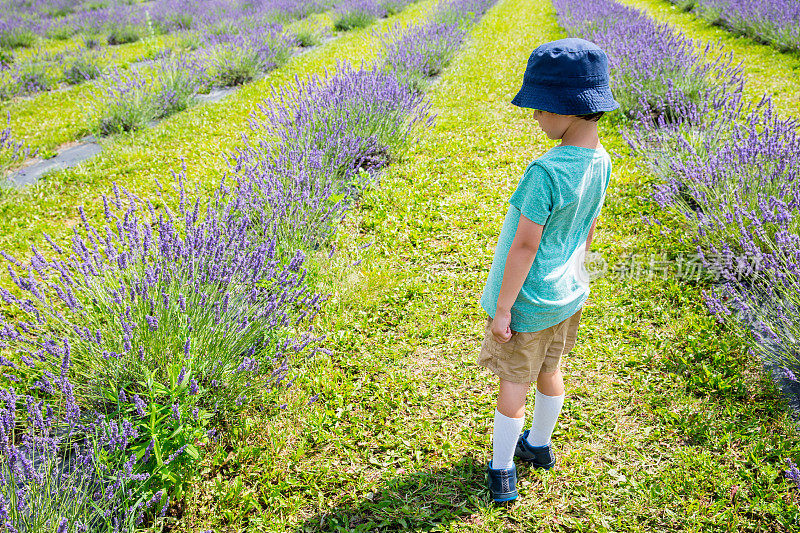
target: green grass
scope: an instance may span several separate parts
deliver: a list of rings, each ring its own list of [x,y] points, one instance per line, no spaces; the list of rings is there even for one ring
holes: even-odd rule
[[[544,473],[519,466],[521,500],[513,506],[492,506],[484,485],[484,466],[490,455],[496,379],[475,363],[485,322],[478,302],[510,196],[526,164],[554,145],[537,128],[530,112],[510,106],[531,50],[542,42],[563,37],[550,4],[502,0],[474,30],[463,51],[431,91],[438,124],[404,161],[393,166],[344,221],[332,263],[318,262],[319,290],[332,295],[316,320],[316,332],[326,333],[333,355],[308,362],[301,372],[287,409],[274,416],[252,413],[206,457],[175,531],[559,531],[571,532],[798,531],[798,491],[781,477],[785,458],[800,459],[800,441],[780,396],[737,337],[715,323],[701,303],[702,284],[671,278],[625,278],[609,275],[594,280],[575,349],[563,362],[568,396],[554,438],[557,468]],[[629,254],[690,253],[680,219],[663,214],[647,196],[653,181],[627,152],[613,122],[603,118],[602,140],[614,157],[614,173],[592,247],[612,266]],[[643,214],[660,217],[673,230],[664,234],[641,220]],[[321,392],[320,402],[307,407],[305,399]]]
[[[659,22],[667,23],[684,32],[686,36],[695,39],[701,39],[703,43],[714,42],[723,45],[726,52],[732,52],[735,59],[734,63],[743,62],[746,79],[745,94],[751,101],[758,102],[764,93],[771,94],[777,109],[786,116],[800,116],[800,53],[783,53],[768,45],[760,44],[747,37],[736,35],[718,26],[714,26],[690,12],[682,12],[666,0],[617,0],[622,3],[642,10]]]

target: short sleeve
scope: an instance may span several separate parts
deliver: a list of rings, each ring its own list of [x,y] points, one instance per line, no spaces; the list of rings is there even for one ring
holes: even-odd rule
[[[529,166],[509,200],[512,205],[518,208],[525,217],[537,224],[544,225],[552,213],[553,203],[552,179],[546,170],[539,165],[534,163]]]

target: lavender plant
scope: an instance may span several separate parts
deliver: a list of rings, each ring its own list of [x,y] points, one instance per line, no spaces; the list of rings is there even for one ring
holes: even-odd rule
[[[163,515],[167,507],[153,509],[162,499],[163,491],[154,495],[144,487],[151,476],[142,470],[142,465],[150,460],[149,456],[133,454],[131,446],[138,436],[135,428],[126,420],[110,420],[98,413],[86,417],[75,402],[73,385],[67,377],[70,367],[70,348],[66,343],[60,347],[53,347],[52,351],[61,353],[61,365],[56,373],[44,373],[32,386],[29,394],[20,397],[13,386],[0,391],[0,523],[6,531],[120,531],[131,532],[137,530],[147,515]],[[4,359],[3,366],[16,366]]]
[[[429,21],[445,24],[462,24],[460,25],[472,24],[478,21],[483,15],[497,0],[443,0]]]
[[[25,47],[30,47],[36,40],[36,35],[30,30],[26,28],[10,26],[7,21],[0,21],[0,47],[11,49]]]
[[[347,31],[366,27],[373,23],[376,19],[387,16],[387,9],[377,0],[342,0],[336,4],[334,19],[334,29],[341,31]]]
[[[390,70],[407,85],[418,92],[423,92],[429,84],[429,79],[439,74],[450,61],[466,35],[464,25],[457,22],[437,22],[433,21],[411,26],[405,29],[395,28],[380,37],[384,46],[379,58],[385,69]]]
[[[105,404],[109,387],[125,387],[128,394],[146,395],[158,385],[168,391],[192,378],[207,408],[218,413],[229,412],[270,384],[274,385],[282,380],[279,370],[293,345],[286,329],[292,321],[316,312],[319,296],[305,295],[303,254],[295,254],[287,264],[281,264],[274,258],[275,238],[259,235],[256,241],[248,230],[251,219],[241,217],[234,202],[214,203],[202,217],[199,202],[190,203],[182,191],[179,221],[171,212],[157,213],[150,204],[122,191],[125,197],[106,198],[106,226],[97,230],[84,219],[85,238],[75,234],[70,253],[54,245],[57,259],[47,260],[34,248],[32,262],[26,266],[8,255],[13,281],[27,296],[21,298],[1,288],[0,297],[29,318],[14,326],[4,325],[0,339],[23,355],[23,360],[38,361],[47,367],[56,364],[47,349],[66,340],[71,345],[73,372],[82,378],[76,385],[76,397],[87,406],[99,407]],[[223,202],[226,193],[222,191],[218,200]]]
[[[153,107],[155,111],[154,118],[164,118],[189,107],[194,96],[203,83],[206,76],[205,67],[198,60],[186,55],[167,56],[160,62],[153,81]]]
[[[236,175],[240,194],[247,198],[245,213],[254,208],[256,213],[268,212],[275,225],[273,229],[284,248],[316,249],[333,231],[335,225],[352,200],[371,180],[370,171],[375,171],[401,156],[418,129],[430,125],[429,105],[421,96],[401,84],[393,75],[381,72],[377,67],[355,69],[350,64],[340,64],[335,75],[315,76],[277,92],[259,105],[259,113],[251,118],[252,135],[245,138],[245,147],[231,155],[232,173]],[[262,231],[260,222],[254,226]]]
[[[117,69],[103,77],[101,88],[104,92],[95,98],[92,121],[98,134],[106,135],[137,130],[144,127],[154,120],[166,117],[187,108],[191,103],[193,96],[203,84],[206,77],[205,67],[198,61],[182,54],[163,58],[149,78],[134,68],[128,73],[121,72]]]
[[[313,24],[307,20],[302,23],[294,24],[292,31],[293,38],[297,42],[298,46],[306,48],[321,44],[324,38],[330,36],[329,30],[319,24]]]
[[[114,27],[109,33],[107,37],[107,41],[109,45],[117,45],[135,42],[141,39],[142,35],[141,30],[134,26],[130,25],[123,25],[118,27]]]
[[[800,175],[800,141],[797,134],[798,121],[777,117],[767,97],[754,107],[744,103],[741,70],[719,62],[710,64],[710,71],[720,81],[701,93],[699,101],[684,98],[684,91],[669,91],[663,96],[675,114],[669,119],[648,112],[646,95],[641,96],[642,109],[633,114],[637,121],[627,138],[633,149],[646,156],[652,171],[663,180],[654,188],[654,198],[661,206],[682,214],[696,234],[693,240],[706,268],[721,275],[721,282],[703,293],[710,312],[745,333],[752,333],[752,353],[759,355],[767,365],[800,372],[800,360],[796,348],[800,327],[796,321],[800,283],[800,226],[796,221],[800,193],[795,185]],[[618,22],[625,32],[605,32],[607,37],[625,42],[638,33],[626,22]],[[592,27],[591,13],[587,13],[586,27]],[[598,11],[597,15],[602,21],[605,15]],[[612,14],[620,11],[611,5]]]
[[[102,95],[95,96],[92,121],[93,127],[99,135],[107,135],[137,130],[145,126],[158,115],[157,104],[152,96],[151,84],[136,68],[127,73],[121,72],[116,67],[113,71],[101,77],[101,83]]]
[[[281,25],[269,24],[264,26],[243,29],[238,33],[216,35],[207,37],[209,47],[207,52],[208,70],[207,85],[212,86],[220,86],[225,87],[239,85],[254,79],[263,73],[278,67],[286,62],[297,43],[294,37],[282,31]]]
[[[66,83],[74,85],[98,78],[101,73],[101,69],[98,54],[89,52],[88,50],[78,50],[75,54],[70,57],[64,62],[62,74],[62,78]]]

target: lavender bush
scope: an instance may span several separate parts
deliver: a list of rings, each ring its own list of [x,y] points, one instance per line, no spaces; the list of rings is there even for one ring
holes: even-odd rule
[[[334,19],[334,29],[341,31],[347,31],[366,27],[373,23],[376,19],[387,16],[387,9],[377,0],[341,0],[336,5]]]
[[[28,29],[19,27],[9,27],[6,21],[0,21],[0,47],[14,49],[14,48],[27,47],[31,46],[36,40],[36,35]]]
[[[151,94],[151,86],[148,81],[138,70],[134,69],[128,73],[120,72],[116,68],[101,78],[102,96],[96,96],[92,122],[97,133],[106,135],[137,130],[147,125],[157,114],[156,104]]]
[[[476,23],[483,15],[497,0],[443,0],[429,21],[447,24],[451,24],[455,23],[465,25],[470,25]]]
[[[800,254],[795,242],[800,226],[795,219],[800,200],[800,193],[795,185],[800,172],[797,155],[800,143],[796,130],[798,122],[776,116],[767,98],[754,107],[741,104],[741,93],[734,93],[709,108],[699,109],[683,123],[654,129],[646,126],[637,128],[629,141],[636,150],[648,154],[651,169],[663,180],[655,187],[654,196],[659,205],[680,211],[696,230],[698,251],[706,256],[705,265],[722,275],[723,283],[706,294],[711,313],[736,314],[745,322],[759,327],[755,333],[761,350],[772,343],[768,330],[785,331],[783,340],[791,341],[797,328],[785,313],[791,309]],[[800,363],[791,352],[782,357],[763,351],[764,359],[775,365],[797,370]]]
[[[98,78],[101,73],[101,69],[99,59],[99,54],[83,49],[77,51],[64,62],[62,74],[62,78],[66,83],[74,85]]]
[[[193,97],[201,86],[206,76],[206,69],[198,60],[186,55],[178,55],[165,57],[159,64],[153,82],[152,95],[155,112],[154,119],[164,118],[189,107]]]
[[[297,43],[296,39],[283,31],[279,24],[269,24],[243,30],[236,33],[225,33],[207,37],[208,46],[207,55],[208,70],[207,85],[226,87],[243,84],[254,79],[263,73],[275,69],[286,62]]]
[[[237,177],[239,194],[247,196],[247,211],[254,208],[256,213],[269,212],[280,242],[287,248],[316,249],[332,232],[336,224],[353,199],[370,182],[370,173],[401,157],[419,128],[430,125],[429,105],[422,96],[403,86],[396,77],[374,67],[357,69],[348,64],[339,64],[335,75],[313,76],[308,80],[272,93],[272,97],[259,105],[259,113],[251,118],[252,135],[245,138],[245,147],[232,154],[232,170]],[[258,223],[254,226],[261,232],[263,224]]]
[[[71,346],[73,371],[82,378],[75,391],[78,399],[90,406],[103,406],[109,386],[131,386],[127,393],[146,393],[144,380],[149,376],[168,390],[178,375],[194,379],[216,412],[231,409],[263,388],[291,344],[283,332],[297,312],[303,316],[314,312],[320,297],[305,296],[302,253],[283,266],[274,259],[275,238],[261,235],[257,242],[247,230],[249,222],[233,209],[235,201],[220,209],[210,206],[203,218],[198,201],[190,204],[183,193],[179,220],[185,228],[178,230],[178,219],[169,212],[157,214],[148,203],[125,193],[123,197],[107,198],[106,228],[96,229],[84,221],[85,237],[74,236],[71,253],[54,246],[57,259],[48,261],[35,250],[30,266],[9,257],[13,281],[27,296],[22,299],[1,288],[2,299],[28,316],[28,320],[3,328],[0,339],[30,359],[51,366],[57,363],[48,354],[49,347],[67,341]]]
[[[198,61],[183,55],[165,57],[149,77],[135,68],[128,73],[121,72],[117,69],[103,76],[101,88],[103,92],[95,98],[92,121],[98,134],[106,135],[137,130],[144,127],[154,120],[166,117],[189,106],[193,96],[202,85],[207,75],[204,66]]]
[[[135,427],[126,420],[114,421],[96,412],[91,416],[83,416],[74,398],[74,388],[67,376],[70,368],[69,348],[65,344],[61,349],[62,361],[56,374],[42,374],[25,396],[19,396],[13,386],[0,391],[0,520],[0,524],[8,531],[118,531],[131,532],[139,529],[146,517],[165,514],[166,506],[161,506],[164,491],[155,493],[145,488],[151,476],[141,468],[151,459],[148,454],[135,454],[132,445],[138,435]],[[15,365],[4,359],[2,364],[13,369]]]
[[[381,36],[384,47],[379,60],[387,70],[391,71],[407,85],[416,91],[423,92],[429,84],[429,79],[439,74],[444,67],[449,63],[466,34],[462,25],[453,22],[445,23],[433,21],[411,26],[405,29],[396,28]]]
[[[107,37],[107,41],[109,45],[117,45],[135,42],[141,39],[142,33],[140,29],[131,25],[123,25],[114,28],[110,31]]]

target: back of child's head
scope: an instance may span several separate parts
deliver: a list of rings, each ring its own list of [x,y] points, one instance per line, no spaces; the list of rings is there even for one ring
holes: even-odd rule
[[[575,115],[585,120],[598,121],[604,113],[618,108],[619,104],[614,100],[610,87],[610,78],[607,55],[596,45],[580,38],[567,38],[546,43],[536,48],[529,57],[521,89],[512,101],[515,106],[537,109],[563,115]]]

